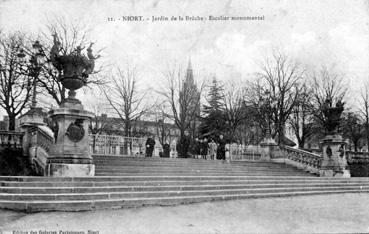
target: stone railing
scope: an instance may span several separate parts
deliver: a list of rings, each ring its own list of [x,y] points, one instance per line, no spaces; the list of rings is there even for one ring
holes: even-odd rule
[[[250,149],[246,149],[248,148],[243,145],[240,145],[232,144],[228,146],[229,148],[229,152],[230,160],[233,161],[257,161],[261,159],[261,155],[260,150]]]
[[[346,151],[347,159],[348,163],[358,163],[369,164],[369,152],[362,152]]]
[[[49,155],[49,152],[51,147],[54,142],[54,138],[47,131],[49,129],[45,126],[42,127],[38,126],[36,127],[32,127],[28,132],[29,139],[28,140],[28,150],[31,162],[37,174],[41,175],[45,175],[46,162]],[[45,128],[44,130],[42,129]]]
[[[52,137],[45,132],[38,128],[36,130],[31,132],[32,137],[31,144],[41,147],[47,151],[48,153],[54,141],[53,137]]]
[[[97,155],[120,156],[129,156],[144,157],[146,148],[145,143],[146,145],[146,138],[126,137],[115,135],[98,135],[90,134],[90,147],[91,153]],[[159,142],[156,139],[156,143],[154,148],[153,155],[158,157],[163,150]],[[171,157],[175,157],[176,149],[175,144],[170,146]]]
[[[288,146],[280,146],[281,154],[281,155],[285,155],[284,156],[285,163],[292,164],[297,167],[311,172],[312,173],[316,173],[318,175],[322,160],[322,156],[317,154],[316,154],[306,151],[300,149],[296,149]]]
[[[96,135],[90,134],[90,148],[92,154],[105,155],[125,155],[140,154],[145,152],[145,139],[141,138],[126,137],[113,135]]]
[[[5,148],[22,148],[23,136],[24,134],[20,132],[2,131],[0,131],[0,147]]]

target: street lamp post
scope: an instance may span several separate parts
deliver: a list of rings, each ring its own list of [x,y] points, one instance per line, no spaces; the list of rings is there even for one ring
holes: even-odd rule
[[[272,137],[272,131],[270,125],[271,125],[271,121],[272,109],[274,108],[275,104],[273,100],[272,99],[271,94],[269,90],[264,91],[264,95],[261,99],[261,106],[265,108],[264,109],[266,113],[267,121],[266,131],[266,135],[264,139],[260,144],[263,150],[262,151],[262,160],[264,160],[268,161],[272,158],[274,157],[274,152],[276,144],[277,145],[273,138]]]
[[[269,139],[272,138],[272,131],[270,125],[271,125],[271,121],[272,109],[274,106],[274,102],[272,102],[272,98],[269,90],[266,90],[261,98],[260,108],[264,109],[266,116],[266,122],[267,120],[266,129],[266,134],[265,138]]]
[[[271,138],[272,137],[270,123],[271,125],[271,102],[270,91],[268,90],[265,91],[266,103],[264,104],[266,107],[267,119],[267,123],[266,136],[267,138]]]
[[[37,91],[37,87],[39,76],[42,66],[43,60],[45,56],[42,46],[39,41],[35,41],[32,46],[32,50],[26,52],[22,47],[19,51],[17,55],[20,61],[21,65],[25,67],[23,75],[26,75],[32,78],[32,96],[30,110],[26,114],[21,117],[20,122],[20,126],[26,129],[33,126],[38,125],[45,125],[41,108],[37,108],[37,97],[36,99]]]
[[[31,106],[31,110],[35,110],[37,105],[37,101],[36,97],[37,93],[37,84],[41,68],[42,68],[42,63],[43,59],[45,56],[42,46],[39,42],[40,41],[35,41],[33,45],[32,46],[32,51],[28,56],[30,57],[29,62],[29,64],[26,64],[28,75],[29,75],[33,78],[32,87],[33,85],[32,97]],[[23,49],[21,49],[18,54],[19,59],[20,58],[22,62],[26,63],[26,57],[27,55]]]
[[[32,78],[32,97],[30,110],[20,118],[20,125],[21,129],[25,134],[23,138],[23,146],[24,152],[28,152],[29,143],[33,138],[27,129],[32,128],[35,126],[40,126],[45,125],[43,117],[41,108],[37,108],[37,101],[36,96],[37,92],[36,88],[43,60],[45,56],[41,44],[36,40],[32,47],[32,51],[25,51],[22,47],[18,52],[17,56],[20,60],[21,68],[23,74]],[[22,66],[25,66],[25,69],[23,70]]]

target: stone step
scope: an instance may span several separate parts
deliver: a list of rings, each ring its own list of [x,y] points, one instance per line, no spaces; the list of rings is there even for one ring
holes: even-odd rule
[[[251,188],[229,189],[222,189],[206,190],[202,189],[194,190],[176,190],[154,191],[137,191],[121,192],[123,191],[115,192],[101,192],[91,193],[87,192],[77,193],[67,193],[47,194],[43,193],[37,194],[18,194],[0,193],[0,200],[24,201],[28,201],[32,200],[37,201],[50,201],[55,200],[59,201],[80,200],[95,200],[108,199],[131,198],[139,198],[162,197],[185,196],[199,196],[222,195],[239,194],[270,193],[312,191],[321,191],[352,190],[369,190],[369,186],[345,186],[323,187],[312,187],[308,187],[294,188],[289,187],[281,188]]]
[[[178,186],[172,185],[162,186],[164,185],[146,186],[141,186],[137,185],[129,186],[113,186],[105,187],[107,186],[99,187],[69,187],[71,186],[63,187],[0,187],[0,200],[2,199],[7,200],[3,197],[6,195],[15,195],[19,196],[24,195],[34,196],[34,199],[43,198],[42,194],[55,196],[63,194],[74,194],[81,195],[91,193],[109,193],[120,192],[136,194],[138,192],[144,192],[152,195],[151,193],[159,191],[165,192],[166,191],[174,191],[178,192],[199,190],[198,191],[232,190],[247,189],[253,190],[256,189],[296,189],[317,188],[321,189],[330,188],[345,188],[349,187],[356,188],[369,188],[369,183],[338,183],[334,184],[320,183],[313,183],[293,184],[287,183],[285,184],[232,184],[204,185],[182,185]]]
[[[282,171],[297,171],[298,169],[290,167],[281,168],[269,167],[230,167],[232,166],[224,167],[210,167],[193,166],[189,167],[175,166],[148,166],[150,165],[144,166],[130,166],[124,165],[120,166],[116,165],[95,165],[96,170],[97,169],[112,170],[127,170],[131,169],[150,170],[203,170],[213,170],[234,171],[263,171],[267,170]]]
[[[109,160],[104,161],[94,160],[94,164],[99,165],[113,165],[146,166],[191,166],[216,167],[231,166],[236,168],[239,167],[289,167],[284,164],[280,163],[262,163],[254,162],[244,163],[246,162],[239,163],[223,161],[220,161],[215,163],[206,161],[201,163],[195,162],[180,162],[176,161],[170,162],[165,162],[147,161],[133,162],[121,160],[113,160],[109,161]]]
[[[281,197],[310,195],[349,193],[368,193],[369,190],[360,189],[336,190],[327,190],[301,191],[253,193],[252,194],[248,193],[208,195],[197,195],[164,197],[128,198],[93,200],[88,200],[48,201],[22,201],[0,200],[0,208],[30,212],[53,211],[79,211],[101,209],[106,209],[108,208],[113,209],[137,207],[152,205],[173,205],[193,203],[197,202],[218,201],[236,199],[263,198],[272,197]]]
[[[273,176],[210,176],[188,175],[164,176],[154,176],[132,175],[127,176],[105,176],[83,177],[53,177],[31,176],[0,176],[0,181],[10,181],[33,182],[102,182],[125,181],[148,181],[146,182],[155,181],[204,181],[225,180],[229,181],[248,180],[252,181],[275,180],[281,181],[283,180],[287,181],[292,179],[304,181],[302,180],[316,181],[320,180],[331,181],[369,181],[368,177],[341,178],[335,177],[325,177],[297,176],[283,176],[277,178],[277,179]]]
[[[177,186],[196,185],[237,185],[241,184],[260,185],[267,185],[272,184],[276,185],[283,184],[288,184],[292,186],[296,184],[325,184],[329,185],[340,184],[350,184],[354,183],[369,184],[369,181],[365,180],[364,181],[348,180],[325,180],[324,178],[319,180],[304,180],[298,179],[280,180],[273,178],[275,179],[255,180],[195,180],[189,181],[179,180],[169,181],[165,180],[149,181],[125,181],[124,179],[121,181],[105,181],[75,182],[57,181],[53,182],[45,181],[28,182],[8,181],[4,181],[0,182],[1,187],[99,187],[122,186],[168,186],[179,185]]]
[[[158,170],[161,169],[206,169],[227,170],[296,170],[296,168],[288,166],[289,167],[277,167],[255,166],[243,166],[235,167],[227,165],[228,166],[220,166],[214,167],[210,165],[203,166],[201,165],[184,165],[186,166],[178,165],[127,165],[121,164],[123,165],[115,164],[105,164],[107,165],[99,164],[95,164],[96,169],[97,168],[109,168],[107,169],[115,168],[119,169],[120,168],[141,168]]]
[[[286,165],[267,162],[231,162],[195,159],[138,158],[126,157],[94,156],[94,162],[96,166],[96,177],[44,177],[0,176],[0,208],[13,209],[31,212],[56,210],[61,211],[74,211],[107,208],[138,207],[148,205],[169,205],[218,200],[286,196],[358,192],[369,192],[369,178],[320,178]]]
[[[296,168],[288,166],[250,166],[247,165],[243,166],[234,166],[227,164],[218,166],[206,165],[153,165],[149,164],[141,165],[132,165],[113,163],[102,164],[96,163],[95,165],[97,169],[115,170],[124,169],[131,169],[162,170],[187,170],[191,169],[212,170],[222,170],[243,171],[247,170],[252,171],[267,171],[272,170],[295,171],[299,171]]]
[[[294,167],[290,166],[263,166],[251,165],[233,166],[228,164],[220,165],[212,166],[214,165],[152,165],[148,164],[142,165],[129,165],[121,163],[108,163],[104,164],[96,163],[95,164],[96,167],[109,168],[113,167],[120,168],[124,168],[128,167],[135,168],[151,168],[155,169],[164,168],[185,168],[183,169],[192,168],[213,169],[232,169],[236,170],[253,169],[277,169],[281,170],[286,169],[295,169]]]
[[[282,174],[287,176],[292,175],[304,175],[309,176],[309,173],[302,171],[267,171],[269,172],[261,171],[234,171],[212,170],[164,170],[160,171],[150,170],[137,170],[133,169],[129,170],[106,170],[96,169],[95,172],[96,176],[104,174],[111,175],[121,174],[126,175],[132,174],[145,175],[169,174],[180,175],[197,175],[201,174],[208,175],[210,174],[215,175],[227,175],[225,174],[234,175],[280,175]]]
[[[296,172],[292,173],[280,172],[271,172],[265,173],[259,172],[261,173],[251,172],[243,172],[239,173],[235,172],[236,173],[228,172],[212,172],[214,173],[208,172],[210,173],[202,172],[153,172],[143,173],[143,172],[139,174],[142,176],[173,176],[180,175],[187,176],[185,175],[192,176],[190,175],[209,176],[264,176],[292,176],[290,177],[297,176],[303,176],[301,175],[309,176],[313,177],[314,175],[309,174],[305,172]],[[104,172],[106,171],[101,172],[97,171],[95,175],[102,176],[127,176],[132,175],[137,173],[113,172]]]
[[[273,164],[273,162],[256,160],[255,161],[251,160],[239,161],[224,160],[196,159],[190,159],[172,158],[166,159],[168,158],[144,158],[114,157],[115,156],[109,157],[99,157],[93,156],[93,160],[95,161],[102,162],[108,162],[115,161],[131,163],[142,163],[149,162],[161,164],[168,163],[176,163],[181,164],[179,163],[188,164],[190,163],[195,164],[221,164],[225,162],[228,162],[240,165],[241,164],[253,164],[268,165]]]
[[[212,162],[219,162],[223,160],[216,159],[216,160],[197,158],[171,158],[151,157],[139,157],[119,156],[113,156],[115,155],[110,156],[106,155],[105,156],[95,155],[94,153],[93,158],[95,160],[124,160],[133,162],[138,161],[152,161],[159,162],[157,161],[166,162],[176,161],[181,162],[207,162],[205,161]],[[242,161],[236,161],[239,162],[251,162],[266,163],[270,163],[267,161],[259,161],[246,160]]]
[[[128,165],[211,165],[215,166],[228,165],[241,166],[245,165],[254,166],[270,166],[285,165],[280,163],[265,162],[257,161],[239,161],[211,160],[189,159],[182,159],[153,160],[136,160],[133,158],[124,158],[120,157],[116,158],[100,159],[96,159],[94,156],[94,164],[114,164],[116,163]]]
[[[154,162],[163,161],[173,161],[186,162],[205,161],[218,162],[223,160],[210,160],[190,158],[171,158],[151,157],[144,157],[124,156],[119,156],[111,155],[113,156],[105,155],[100,155],[94,154],[93,157],[94,160],[124,160],[133,162],[136,161],[156,161]],[[264,162],[267,163],[269,162]]]

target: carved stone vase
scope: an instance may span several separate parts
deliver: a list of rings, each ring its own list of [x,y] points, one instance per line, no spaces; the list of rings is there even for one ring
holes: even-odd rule
[[[52,50],[53,54],[53,62],[54,66],[61,69],[60,81],[65,88],[69,90],[68,97],[61,104],[58,109],[51,110],[49,114],[53,122],[53,127],[55,142],[50,151],[50,154],[47,160],[46,174],[49,176],[73,177],[94,176],[95,172],[95,168],[89,147],[89,141],[88,128],[90,120],[93,116],[92,112],[85,111],[80,101],[76,98],[76,94],[75,90],[79,89],[86,84],[87,78],[91,71],[90,67],[90,63],[86,57],[81,54],[81,48],[76,48],[79,50],[68,55],[59,56],[58,49]]]

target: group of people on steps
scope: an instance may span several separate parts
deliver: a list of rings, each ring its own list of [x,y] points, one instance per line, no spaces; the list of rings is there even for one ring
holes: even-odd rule
[[[197,138],[191,143],[189,139],[188,142],[184,142],[180,141],[177,147],[178,148],[183,151],[185,148],[185,152],[188,152],[189,154],[187,157],[191,156],[195,158],[209,159],[214,160],[216,159],[221,160],[225,160],[226,158],[225,154],[227,150],[226,147],[226,142],[223,135],[220,135],[218,139],[211,139],[209,142],[206,137],[202,139]],[[155,143],[154,137],[149,137],[146,142],[145,147],[146,148],[145,153],[146,157],[152,157],[154,149]],[[169,144],[167,144],[167,147],[163,147],[165,151],[163,155],[165,157],[169,157],[169,150],[170,152]]]
[[[220,160],[224,160],[226,159],[225,154],[227,149],[226,148],[226,142],[223,136],[224,135],[220,135],[216,142],[213,138],[209,142],[207,138],[199,139],[196,138],[194,143],[193,146],[192,152],[195,158],[209,159],[213,160],[217,159]]]

